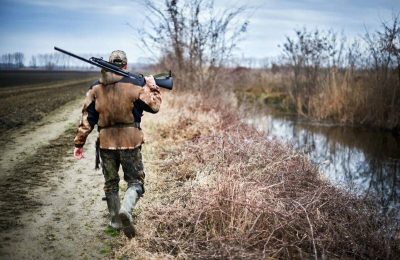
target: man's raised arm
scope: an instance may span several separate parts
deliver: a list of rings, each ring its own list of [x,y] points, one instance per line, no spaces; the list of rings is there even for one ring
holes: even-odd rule
[[[159,111],[162,100],[160,90],[158,86],[157,86],[153,76],[148,76],[150,77],[145,77],[146,83],[146,84],[143,88],[143,90],[140,94],[139,99],[143,101],[146,105],[144,107],[145,112],[156,113]]]

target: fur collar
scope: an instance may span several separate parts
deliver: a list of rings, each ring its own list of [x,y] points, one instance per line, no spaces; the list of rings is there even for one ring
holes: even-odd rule
[[[101,72],[101,76],[100,80],[99,80],[101,84],[106,85],[107,85],[113,84],[119,81],[124,77],[119,75],[118,75],[111,72],[106,71],[102,69]]]

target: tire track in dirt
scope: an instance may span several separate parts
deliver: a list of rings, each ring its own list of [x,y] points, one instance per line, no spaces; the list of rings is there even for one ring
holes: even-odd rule
[[[103,197],[103,179],[101,171],[94,171],[94,143],[96,136],[94,132],[88,139],[86,149],[86,159],[77,162],[72,158],[73,138],[80,111],[80,101],[73,101],[59,110],[46,117],[39,123],[29,125],[18,131],[11,137],[14,141],[6,144],[0,159],[1,174],[0,183],[1,190],[0,197],[0,259],[67,259],[104,258],[110,254],[114,238],[104,232],[107,225],[107,216],[106,203],[100,199]]]
[[[33,123],[26,126],[19,130],[13,131],[7,138],[9,142],[4,145],[0,160],[0,170],[1,178],[4,179],[17,163],[29,156],[33,155],[38,148],[47,144],[61,135],[70,124],[76,123],[80,113],[80,101],[73,101],[56,110],[39,122]]]
[[[55,111],[60,111],[59,107],[63,107],[73,100],[83,97],[87,89],[87,86],[91,84],[92,80],[88,79],[84,81],[77,81],[69,80],[65,82],[54,84],[45,84],[38,87],[25,86],[10,88],[9,93],[5,93],[3,89],[0,89],[0,145],[11,139],[9,135],[14,133],[17,129],[24,127],[32,122],[37,122],[43,120],[44,117]]]
[[[74,80],[56,82],[52,82],[47,84],[39,83],[41,84],[31,85],[24,85],[20,86],[4,87],[0,88],[0,98],[5,98],[26,93],[30,93],[36,91],[43,90],[47,90],[49,89],[54,90],[58,88],[62,88],[67,86],[76,85],[80,84],[83,85],[87,84],[88,80],[88,79],[84,78],[86,79]]]

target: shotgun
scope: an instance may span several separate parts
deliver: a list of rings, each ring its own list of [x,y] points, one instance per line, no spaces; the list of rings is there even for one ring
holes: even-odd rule
[[[57,47],[54,47],[55,50],[63,53],[85,62],[106,70],[114,73],[121,76],[128,77],[134,80],[134,84],[140,86],[144,86],[146,82],[144,77],[142,74],[138,74],[130,73],[120,69],[119,67],[111,63],[106,61],[101,58],[92,57],[88,59],[86,59],[77,55]],[[154,76],[156,84],[160,87],[165,89],[172,90],[173,86],[173,79],[171,71],[168,72],[170,73],[166,74],[159,74],[160,76]]]

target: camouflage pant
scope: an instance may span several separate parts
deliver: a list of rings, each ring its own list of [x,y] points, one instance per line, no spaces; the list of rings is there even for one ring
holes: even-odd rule
[[[144,180],[145,176],[141,152],[141,147],[135,149],[119,150],[114,150],[100,149],[100,155],[102,162],[102,169],[105,180],[104,190],[106,194],[113,192],[118,192],[119,188],[119,183],[120,179],[118,173],[121,164],[124,174],[124,180],[128,183],[128,187],[135,186],[141,196],[144,192]]]

